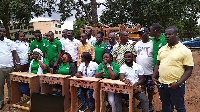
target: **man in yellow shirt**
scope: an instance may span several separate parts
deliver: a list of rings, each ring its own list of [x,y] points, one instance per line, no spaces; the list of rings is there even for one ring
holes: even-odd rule
[[[184,103],[185,85],[185,81],[191,76],[194,64],[193,60],[192,53],[188,48],[178,41],[178,30],[175,26],[171,26],[165,29],[165,39],[167,43],[167,45],[163,46],[158,52],[157,60],[157,64],[156,64],[153,76],[154,83],[158,86],[158,90],[160,95],[160,97],[162,104],[162,112],[170,112],[171,109],[170,104],[170,99],[175,106],[175,107],[178,112],[186,112],[186,111]],[[158,75],[159,79],[157,80],[156,78]]]
[[[82,43],[82,44],[78,46],[77,62],[77,66],[79,66],[81,63],[81,56],[83,52],[89,52],[91,54],[92,58],[92,60],[94,60],[95,54],[94,47],[90,44],[89,44],[86,42],[87,36],[85,33],[83,33],[79,36],[81,37],[80,40]]]

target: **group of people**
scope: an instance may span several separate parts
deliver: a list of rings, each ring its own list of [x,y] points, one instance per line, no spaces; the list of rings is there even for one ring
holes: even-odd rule
[[[45,38],[43,38],[41,33],[38,29],[34,33],[35,39],[30,44],[25,41],[25,34],[21,31],[17,32],[15,36],[15,41],[11,41],[3,36],[4,31],[0,31],[0,100],[0,107],[1,109],[4,103],[3,86],[6,80],[8,84],[9,96],[10,97],[9,73],[15,70],[16,71],[29,72],[41,75],[48,72],[74,76],[80,78],[84,76],[88,77],[107,78],[114,80],[120,80],[129,86],[133,86],[133,96],[140,101],[136,108],[141,108],[143,112],[151,112],[154,110],[152,101],[155,88],[155,84],[157,86],[162,104],[162,112],[171,112],[174,108],[179,112],[186,112],[184,104],[185,82],[190,76],[194,65],[191,51],[178,41],[178,30],[175,26],[171,26],[165,29],[165,33],[161,33],[162,26],[158,23],[153,23],[149,28],[143,27],[138,31],[141,40],[140,40],[135,44],[130,43],[129,37],[127,31],[119,31],[120,42],[115,41],[116,36],[114,33],[110,33],[108,37],[109,43],[104,43],[103,41],[104,33],[100,31],[96,34],[96,38],[92,36],[92,29],[88,29],[80,35],[80,40],[75,39],[73,30],[64,29],[62,32],[62,39],[58,40],[54,38],[54,33],[51,31],[45,34]],[[83,105],[83,108],[78,112],[83,112],[87,110],[94,111],[94,104],[93,89],[77,88],[77,97]],[[112,112],[122,112],[122,98],[126,98],[126,94],[108,92],[108,101],[112,108]],[[21,84],[19,91],[24,94],[30,95],[29,89],[27,84]],[[61,95],[61,85],[53,85],[53,94]],[[84,93],[86,93],[88,100],[88,105]]]

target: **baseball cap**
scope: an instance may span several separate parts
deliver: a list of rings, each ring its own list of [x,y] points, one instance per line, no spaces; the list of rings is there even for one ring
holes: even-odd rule
[[[139,31],[138,29],[138,33],[149,33],[149,29],[145,27],[142,27]]]

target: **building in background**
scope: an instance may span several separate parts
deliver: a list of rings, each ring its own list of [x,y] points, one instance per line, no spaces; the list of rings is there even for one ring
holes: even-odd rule
[[[40,30],[42,34],[44,34],[50,31],[54,32],[55,37],[54,35],[54,37],[59,39],[62,38],[62,34],[61,36],[62,31],[61,26],[61,22],[57,20],[52,20],[48,21],[42,21],[32,22],[27,25],[23,24],[24,25],[15,25],[17,24],[13,25],[15,24],[9,26],[11,39],[14,39],[15,35],[16,32],[20,30],[25,32],[27,40],[31,40],[29,41],[33,40],[34,36],[34,31],[36,30]]]

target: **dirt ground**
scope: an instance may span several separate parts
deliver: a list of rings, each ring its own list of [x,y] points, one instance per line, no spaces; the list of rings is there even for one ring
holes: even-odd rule
[[[192,76],[188,79],[186,83],[185,104],[187,112],[199,112],[200,110],[200,79],[200,61],[200,49],[192,49],[193,55],[195,66],[194,65]],[[154,112],[162,110],[161,109],[161,103],[159,97],[159,95],[156,87],[153,103],[154,107]],[[0,110],[0,112],[4,110],[4,112],[10,112],[8,108],[11,106],[7,104],[6,104],[2,110]],[[141,109],[136,109],[136,112],[141,112]],[[7,92],[5,92],[5,97],[7,96]],[[136,101],[136,105],[135,106],[137,105],[138,101]],[[16,111],[19,112],[25,112],[23,111]]]

